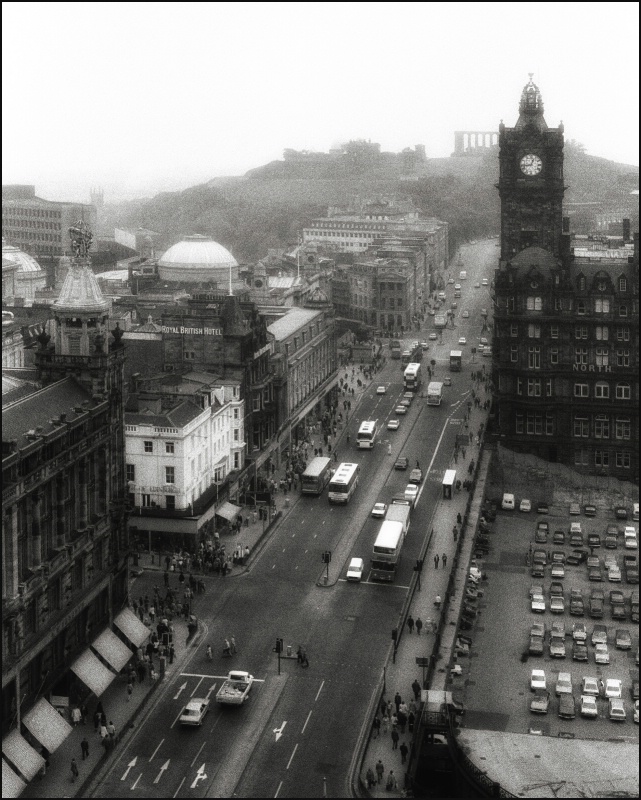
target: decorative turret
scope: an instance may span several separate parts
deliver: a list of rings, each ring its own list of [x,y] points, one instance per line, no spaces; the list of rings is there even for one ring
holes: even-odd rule
[[[532,79],[533,73],[529,73],[530,80],[525,86],[522,92],[519,107],[519,117],[514,129],[524,128],[529,125],[535,125],[540,131],[548,129],[543,115],[544,108],[541,94],[537,86],[533,83]]]

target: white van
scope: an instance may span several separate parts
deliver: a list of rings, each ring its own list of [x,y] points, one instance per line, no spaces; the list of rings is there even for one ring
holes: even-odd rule
[[[501,507],[504,510],[515,510],[515,498],[514,494],[508,493],[504,493],[502,500]]]
[[[459,278],[461,280],[466,280],[467,278],[467,272],[465,271],[460,271]]]
[[[364,569],[364,560],[361,558],[352,558],[348,567],[347,573],[346,577],[348,581],[361,581]]]

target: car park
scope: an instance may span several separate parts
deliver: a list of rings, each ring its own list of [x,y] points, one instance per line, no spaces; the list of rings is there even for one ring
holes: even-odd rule
[[[592,645],[596,645],[598,643],[607,643],[607,627],[602,624],[595,624],[591,636],[591,641]]]
[[[573,695],[569,694],[560,695],[558,717],[565,719],[574,719],[576,715],[575,701]]]
[[[550,700],[550,694],[548,691],[541,689],[537,689],[530,703],[530,711],[534,713],[539,713],[544,714],[548,712]]]
[[[616,565],[610,565],[608,568],[607,578],[609,582],[621,582],[621,569]]]
[[[537,509],[536,509],[538,514],[549,514],[549,507],[547,503],[542,502],[537,504]]]
[[[574,532],[570,531],[570,546],[574,548],[582,548],[584,544],[584,540],[583,536],[581,532]]]
[[[564,613],[565,610],[564,597],[555,596],[550,599],[550,611],[553,613]]]
[[[599,643],[595,647],[594,653],[595,659],[595,663],[600,664],[609,664],[610,662],[609,650],[607,644]]]
[[[407,406],[403,405],[404,404],[400,404],[395,407],[394,413],[398,415],[405,415],[407,412]]]
[[[566,564],[575,566],[585,562],[588,557],[588,551],[583,549],[575,549],[566,557]]]
[[[393,431],[398,430],[398,429],[400,425],[400,421],[396,419],[390,419],[387,424],[387,429],[391,431]]]
[[[534,669],[531,671],[530,686],[530,690],[535,691],[540,689],[542,690],[546,690],[546,680],[545,671],[540,669]]]
[[[573,642],[572,647],[572,660],[580,662],[588,662],[588,650],[586,644],[582,642]]]
[[[555,530],[553,534],[553,544],[560,545],[565,545],[565,532],[561,530]]]
[[[604,593],[600,590],[593,590],[590,597],[589,604],[590,616],[594,618],[602,618],[604,611]]]
[[[527,513],[531,511],[531,502],[528,498],[523,498],[520,503],[519,507],[519,511]]]
[[[384,518],[385,514],[387,510],[387,504],[380,502],[376,502],[372,510],[371,516],[377,518]]]
[[[361,581],[364,569],[364,560],[361,558],[352,558],[347,570],[346,577],[348,581]]]
[[[546,610],[545,597],[541,594],[534,594],[531,599],[531,608],[532,612],[539,613],[544,613]]]
[[[575,622],[573,625],[572,636],[575,641],[581,642],[585,642],[587,639],[587,632],[586,625],[582,622]]]
[[[627,650],[631,649],[632,644],[631,640],[631,636],[630,632],[626,629],[617,629],[615,633],[615,647],[618,649]]]
[[[565,569],[563,564],[557,563],[552,564],[551,574],[552,578],[564,579],[565,575]]]
[[[577,516],[581,514],[581,511],[580,504],[576,502],[571,502],[569,508],[569,514],[572,516]]]
[[[386,394],[386,388],[384,385],[380,385],[379,387],[378,385],[376,392],[378,395],[382,395]]]
[[[562,694],[572,694],[573,691],[571,675],[569,672],[559,672],[555,689],[556,696],[560,696]]]
[[[180,715],[179,720],[179,725],[196,726],[201,726],[206,715],[209,709],[210,701],[206,698],[200,698],[194,697],[184,707]]]
[[[550,638],[549,649],[550,653],[550,657],[555,658],[565,658],[566,654],[565,639],[557,636],[552,635]]]
[[[409,458],[400,456],[395,460],[394,468],[398,470],[406,470],[409,465]]]
[[[404,492],[404,496],[411,504],[413,508],[416,504],[418,493],[418,486],[410,482],[406,487]]]
[[[416,468],[411,471],[409,478],[410,483],[420,484],[422,477],[422,471],[420,468]]]
[[[622,699],[614,698],[609,699],[608,716],[611,721],[624,722],[626,721],[626,714],[624,701]]]
[[[560,581],[551,581],[549,592],[551,597],[554,596],[563,596],[564,592],[563,585]]]
[[[597,514],[597,509],[595,505],[589,504],[584,506],[584,515],[587,517],[595,517]]]
[[[600,691],[598,682],[595,677],[584,676],[582,680],[582,694],[587,695],[599,697],[600,695]]]
[[[588,547],[592,548],[596,548],[601,546],[601,540],[599,535],[595,533],[590,533],[587,537],[587,543]]]
[[[582,717],[594,719],[598,717],[598,711],[596,699],[593,695],[581,695],[580,704],[580,714]]]
[[[618,535],[616,534],[606,533],[604,543],[606,549],[616,549],[618,546]]]

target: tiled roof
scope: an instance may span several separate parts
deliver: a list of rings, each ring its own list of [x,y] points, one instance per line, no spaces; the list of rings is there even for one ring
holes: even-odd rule
[[[163,414],[148,413],[140,412],[125,412],[125,421],[126,425],[143,425],[163,428],[182,428],[202,414],[203,410],[189,400],[180,403],[173,409]]]

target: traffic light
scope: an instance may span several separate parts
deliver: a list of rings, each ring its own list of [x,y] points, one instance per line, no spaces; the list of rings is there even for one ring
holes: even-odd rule
[[[322,562],[328,564],[331,562],[331,551],[324,551],[322,554]]]
[[[278,654],[279,653],[283,652],[283,639],[281,638],[277,638],[276,641],[276,645],[275,650]]]
[[[399,629],[396,628],[392,629],[392,639],[395,643],[397,641],[398,631],[398,630]]]

